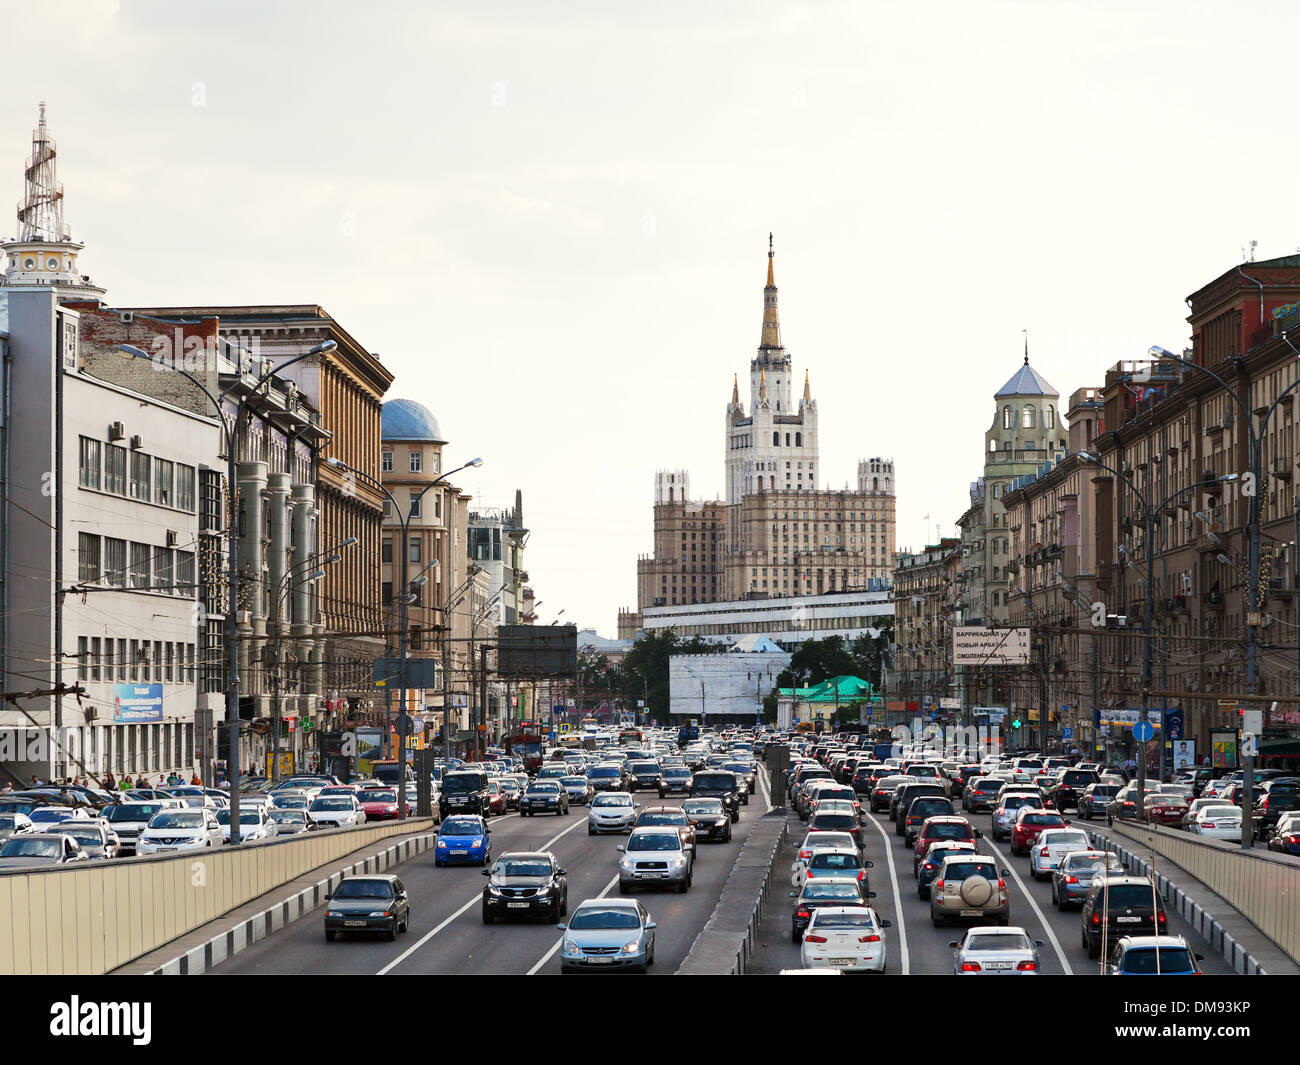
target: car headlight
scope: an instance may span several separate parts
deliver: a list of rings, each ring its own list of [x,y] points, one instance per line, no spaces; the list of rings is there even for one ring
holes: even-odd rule
[[[563,941],[562,954],[567,957],[581,956],[581,950],[576,944],[567,939]]]
[[[724,827],[727,823],[727,818],[723,818],[715,821],[715,827]]]
[[[385,917],[390,915],[388,910],[384,910],[382,911],[373,911],[369,913],[368,917]]]
[[[490,895],[498,897],[502,896],[502,890],[498,887],[490,884],[488,890]]]
[[[672,868],[679,869],[686,866],[686,859],[682,858],[673,858],[671,864]]]
[[[621,953],[626,954],[633,954],[639,951],[640,946],[639,941],[632,941],[623,946]]]
[[[633,864],[630,858],[624,857],[619,860],[619,868],[622,869],[629,870],[633,868]]]
[[[327,911],[326,916],[335,918],[342,917],[344,914],[340,911]]]
[[[470,845],[471,849],[479,848],[482,844],[482,840],[476,840],[472,841]]]
[[[439,840],[436,846],[440,849],[444,849],[448,846],[446,840]]]

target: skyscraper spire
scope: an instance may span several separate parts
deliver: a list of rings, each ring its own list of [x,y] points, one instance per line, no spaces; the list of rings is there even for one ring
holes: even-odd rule
[[[739,406],[740,401],[738,389],[738,375],[733,375],[733,393],[731,403],[732,407],[735,408]]]
[[[769,256],[767,282],[764,291],[764,313],[760,349],[782,349],[777,302],[777,290],[774,278],[774,261],[773,236],[769,232]]]
[[[1027,329],[1022,331],[1024,334],[1024,366],[1029,364],[1028,342],[1027,335]]]
[[[803,396],[803,404],[808,406],[812,402],[810,390],[810,385],[809,372],[806,368],[805,375],[805,382]]]

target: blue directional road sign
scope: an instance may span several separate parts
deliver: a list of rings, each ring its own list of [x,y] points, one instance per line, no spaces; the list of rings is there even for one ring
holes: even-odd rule
[[[1139,742],[1145,742],[1152,739],[1155,731],[1153,726],[1150,722],[1140,721],[1133,725],[1132,731],[1135,739]]]
[[[1073,732],[1072,728],[1066,728],[1062,729],[1062,739],[1073,739]]]

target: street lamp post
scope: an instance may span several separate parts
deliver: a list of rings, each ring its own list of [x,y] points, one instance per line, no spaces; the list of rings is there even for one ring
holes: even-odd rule
[[[405,770],[406,766],[405,751],[408,717],[407,711],[408,609],[414,593],[408,585],[407,572],[409,561],[409,523],[424,494],[453,474],[467,468],[482,466],[483,459],[475,458],[461,466],[443,473],[421,489],[409,503],[408,509],[404,512],[394,496],[380,480],[349,465],[340,458],[329,458],[328,464],[349,471],[380,490],[389,501],[400,523],[402,592],[400,600],[400,707],[398,717],[398,755],[397,778],[399,819],[407,819]],[[447,733],[447,708],[444,701],[444,732]],[[444,651],[443,669],[445,690],[447,663]],[[448,527],[450,535],[451,521],[448,512]]]
[[[1140,578],[1145,588],[1144,604],[1141,721],[1146,724],[1150,705],[1150,687],[1153,681],[1154,572],[1157,522],[1165,507],[1180,495],[1199,488],[1206,489],[1220,483],[1228,483],[1237,479],[1237,474],[1226,474],[1220,477],[1206,476],[1175,491],[1154,507],[1149,504],[1146,497],[1126,475],[1087,452],[1079,452],[1079,460],[1108,471],[1115,476],[1137,496],[1142,509],[1142,518],[1144,526],[1145,578]],[[1140,820],[1145,820],[1146,740],[1138,743],[1138,803]],[[1166,721],[1161,721],[1160,743],[1165,743]],[[1125,553],[1121,544],[1120,553]]]
[[[238,642],[236,628],[238,605],[237,452],[237,432],[249,400],[269,380],[290,366],[333,350],[337,347],[337,341],[327,340],[300,354],[278,363],[255,380],[235,406],[233,415],[227,413],[225,401],[243,381],[243,362],[238,363],[236,381],[216,395],[183,367],[172,363],[155,363],[156,367],[181,374],[203,393],[214,406],[225,438],[227,454],[227,486],[229,497],[226,528],[228,581],[227,617],[223,633],[228,667],[226,698],[226,716],[230,734],[228,771],[230,790],[230,843],[237,847],[241,842],[239,799],[239,693]],[[119,344],[116,349],[125,356],[154,362],[153,358],[141,349],[130,344]]]

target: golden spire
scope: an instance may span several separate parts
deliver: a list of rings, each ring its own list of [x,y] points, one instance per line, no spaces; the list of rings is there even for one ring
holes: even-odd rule
[[[808,405],[812,403],[810,389],[809,371],[806,368],[805,375],[805,382],[803,396],[803,401],[804,405]]]
[[[733,375],[733,393],[731,403],[732,407],[735,408],[739,407],[740,400],[738,388],[738,375]]]
[[[761,404],[766,404],[767,400],[767,394],[765,378],[765,370],[760,370],[760,382],[759,399]]]
[[[777,290],[774,278],[774,265],[773,236],[769,233],[769,257],[767,283],[764,292],[764,313],[760,349],[778,349],[782,348],[777,303]]]

